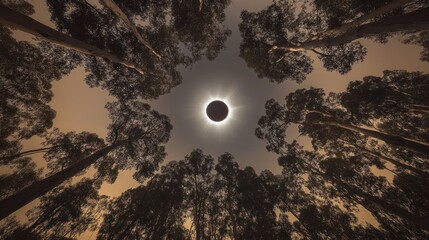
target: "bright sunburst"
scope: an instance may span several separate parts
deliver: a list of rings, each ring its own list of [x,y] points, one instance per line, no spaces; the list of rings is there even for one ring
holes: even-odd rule
[[[195,124],[200,127],[201,134],[214,134],[225,137],[230,134],[233,133],[236,128],[240,118],[241,110],[239,94],[237,91],[237,87],[229,85],[227,86],[220,86],[216,84],[208,84],[204,86],[204,89],[195,89],[195,107],[197,108],[194,116]],[[217,100],[223,102],[227,105],[228,111],[228,116],[223,120],[218,122],[211,120],[207,114],[206,109],[210,103]]]

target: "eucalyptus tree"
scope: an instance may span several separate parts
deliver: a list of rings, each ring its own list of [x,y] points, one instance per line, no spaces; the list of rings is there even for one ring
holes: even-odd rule
[[[152,239],[245,239],[289,239],[291,225],[285,215],[277,220],[275,210],[275,199],[265,185],[265,177],[258,176],[252,168],[239,169],[232,155],[227,153],[221,155],[217,164],[215,166],[213,157],[205,154],[199,149],[195,149],[182,160],[170,162],[166,165],[146,183],[134,189],[129,189],[111,203],[105,216],[100,230],[98,234],[98,239],[139,239],[143,238]]]
[[[218,162],[215,166],[215,178],[214,185],[215,193],[214,198],[216,203],[220,202],[222,204],[215,204],[216,212],[221,220],[219,226],[221,239],[290,239],[291,231],[292,227],[288,219],[285,215],[277,216],[276,211],[277,197],[277,193],[270,188],[270,176],[274,175],[267,170],[258,175],[251,166],[240,169],[232,154],[224,153],[218,158]],[[214,200],[210,200],[212,206]]]
[[[369,171],[368,167],[360,162],[352,159],[356,157],[336,156],[323,156],[316,152],[311,152],[303,151],[301,147],[295,142],[288,146],[289,150],[284,152],[283,165],[293,168],[299,173],[308,175],[308,181],[305,186],[313,193],[322,198],[329,200],[339,199],[348,210],[353,211],[357,209],[356,206],[359,204],[377,216],[384,215],[383,220],[400,225],[407,226],[405,228],[411,231],[412,236],[419,236],[424,235],[428,228],[427,221],[429,215],[424,211],[419,210],[417,206],[411,208],[404,202],[396,201],[388,195],[390,187],[383,177],[376,176]],[[421,202],[418,206],[423,206],[426,204]],[[403,196],[395,196],[400,200]]]
[[[241,219],[239,239],[248,239],[254,237],[258,239],[274,239],[280,237],[276,231],[281,230],[287,230],[283,228],[278,229],[278,226],[276,222],[275,205],[275,199],[270,196],[270,192],[265,188],[262,180],[255,172],[253,168],[249,167],[245,167],[238,175],[238,190],[239,194],[238,196],[240,216]],[[287,225],[287,221],[282,223]]]
[[[11,173],[4,173],[0,174],[0,199],[4,199],[36,181],[39,180],[42,173],[42,169],[38,168],[34,162],[28,157],[23,157],[25,158],[20,158],[15,160],[12,165],[11,163],[6,166],[10,168]]]
[[[109,1],[103,1],[105,8],[96,10],[89,7],[81,1],[67,1],[49,0],[48,5],[52,14],[52,20],[60,31],[64,32],[75,38],[112,53],[122,59],[127,59],[131,62],[136,64],[145,71],[144,76],[121,66],[116,67],[98,58],[88,58],[85,67],[91,71],[86,80],[92,86],[101,86],[109,90],[113,95],[128,99],[140,96],[147,99],[157,98],[160,94],[168,93],[170,89],[181,82],[181,75],[176,69],[179,65],[188,66],[193,60],[197,60],[205,55],[212,60],[223,47],[227,35],[215,29],[222,28],[223,19],[217,16],[223,16],[226,5],[221,2],[207,4],[207,10],[203,9],[206,20],[200,19],[191,23],[187,18],[184,24],[188,24],[182,31],[201,25],[201,31],[192,31],[201,34],[192,39],[182,38],[178,27],[173,24],[175,9],[174,1],[148,1],[142,2],[116,1],[115,6]],[[180,47],[184,44],[191,52],[191,56],[187,56],[187,51]],[[188,15],[192,17],[200,13],[191,11]],[[208,14],[214,10],[216,14]],[[198,49],[197,53],[191,49]]]
[[[206,56],[210,60],[214,60],[221,50],[225,48],[224,44],[227,38],[231,35],[231,31],[225,27],[223,23],[225,19],[225,10],[231,2],[231,0],[222,0],[218,1],[208,0],[192,0],[188,1],[174,0],[171,3],[172,17],[171,24],[177,33],[178,38],[189,50],[194,60],[199,60],[202,56]]]
[[[337,33],[343,32],[352,27],[360,25],[372,19],[379,19],[383,17],[402,14],[427,6],[427,1],[403,0],[371,1],[366,0],[360,1],[353,0],[341,1],[341,3],[335,0],[331,1],[325,1],[315,0],[314,2],[316,9],[326,14],[329,30],[324,32],[321,36],[326,36]],[[428,31],[420,31],[416,32],[404,32],[401,37],[403,43],[420,45],[423,49],[420,60],[424,61],[428,61],[427,55],[429,50],[428,40],[429,38]],[[385,33],[374,37],[374,40],[384,43],[388,40],[387,37],[394,35]]]
[[[100,57],[86,56],[84,66],[89,73],[86,78],[86,82],[91,86],[100,86],[121,100],[133,99],[140,97],[147,99],[152,99],[169,92],[171,88],[181,83],[181,76],[175,68],[181,64],[187,64],[187,60],[179,50],[176,43],[170,37],[170,31],[161,24],[147,29],[141,34],[148,42],[157,43],[153,47],[160,55],[164,56],[164,61],[160,61],[150,50],[137,39],[132,31],[108,8],[97,10],[89,6],[83,1],[61,1],[51,0],[47,2],[51,15],[51,20],[55,23],[57,30],[73,38],[95,47],[115,56],[119,59],[127,62],[125,67],[120,64],[115,64]]]
[[[337,71],[344,74],[350,71],[353,64],[363,61],[366,54],[366,49],[358,40],[362,38],[381,38],[385,41],[385,34],[406,34],[429,29],[429,9],[426,1],[399,0],[395,1],[361,1],[358,8],[349,7],[347,3],[356,1],[346,1],[347,14],[341,13],[337,6],[345,4],[334,1],[310,1],[306,2],[279,0],[275,0],[272,5],[254,14],[244,10],[241,15],[242,21],[240,25],[240,31],[243,39],[240,48],[240,55],[247,63],[261,78],[266,77],[269,81],[280,83],[286,80],[293,80],[301,83],[312,70],[312,60],[306,53],[310,51],[316,54],[328,71]],[[337,14],[348,17],[342,20]]]
[[[325,173],[336,179],[341,179],[351,186],[356,187],[372,196],[368,198],[362,199],[357,198],[352,200],[358,202],[367,209],[371,211],[378,221],[386,223],[387,221],[391,226],[395,226],[397,232],[404,236],[410,236],[410,238],[427,238],[427,226],[425,226],[426,218],[429,216],[427,211],[428,199],[427,191],[420,185],[424,182],[417,183],[404,176],[400,175],[394,179],[394,185],[390,185],[381,177],[377,177],[373,175],[367,166],[361,164],[354,159],[357,157],[329,158],[323,160],[320,164]],[[407,181],[409,186],[405,187],[399,181]],[[382,208],[378,204],[370,203],[374,200],[378,201],[380,204],[384,204]],[[350,193],[348,191],[343,198],[348,198]],[[396,232],[386,228],[391,234]]]
[[[202,150],[196,149],[184,158],[184,163],[186,170],[183,186],[185,192],[187,196],[185,199],[185,203],[188,207],[189,218],[191,219],[194,226],[191,230],[194,238],[198,240],[205,239],[207,238],[208,219],[209,217],[208,210],[210,197],[213,193],[212,184],[213,186],[213,178],[212,174],[214,166],[214,158],[209,155],[205,155]]]
[[[341,138],[328,140],[322,149],[328,154],[338,155],[347,153],[350,156],[359,156],[359,161],[369,166],[373,166],[379,169],[385,170],[391,173],[394,177],[398,177],[400,175],[406,175],[408,180],[411,181],[423,183],[429,181],[429,170],[426,162],[421,160],[411,152],[407,151],[407,156],[402,156],[393,150],[394,148],[385,145],[381,146],[375,141],[359,136],[350,135],[346,136],[341,136]]]
[[[143,3],[137,3],[130,1],[117,1],[115,9],[120,9],[129,20],[124,20],[124,22],[132,22],[139,34],[142,32],[146,34],[152,29],[155,30],[161,26],[169,29],[170,39],[172,45],[180,43],[184,45],[187,50],[189,50],[191,59],[188,60],[196,61],[205,56],[210,60],[214,60],[219,53],[224,47],[224,44],[231,31],[224,26],[225,15],[224,11],[230,4],[231,0],[213,1],[199,1],[195,0],[185,1],[173,0],[175,1],[164,1],[147,1]],[[159,40],[153,37],[148,36],[144,38],[146,42],[151,43],[151,48],[155,48],[153,54],[161,59],[168,58],[171,53],[162,54],[157,50],[155,45]],[[114,12],[119,12],[112,9],[111,0],[103,0],[104,5],[106,5]],[[141,25],[141,21],[148,22]],[[127,23],[130,29],[134,28]],[[137,18],[139,21],[132,21]],[[137,31],[131,30],[135,33]]]
[[[153,49],[151,45],[147,40],[142,37],[134,23],[132,21],[113,0],[103,0],[102,2],[104,6],[108,7],[113,13],[125,23],[139,41],[141,43],[147,48],[156,56],[161,59],[161,56]]]
[[[298,148],[292,144],[288,146],[291,155],[282,155],[277,159],[282,171],[280,175],[274,175],[267,171],[263,171],[260,176],[271,197],[275,199],[276,208],[278,212],[288,217],[291,225],[288,235],[293,239],[341,239],[345,238],[368,239],[384,239],[384,232],[368,226],[362,226],[357,223],[358,218],[355,216],[353,211],[343,210],[338,206],[338,203],[329,198],[324,198],[315,191],[310,191],[308,184],[309,175],[296,167],[292,155]]]
[[[44,43],[37,46],[31,44],[23,41],[18,41],[13,38],[10,30],[0,25],[0,57],[0,103],[2,107],[0,111],[0,157],[13,154],[21,149],[20,141],[30,138],[34,136],[39,136],[52,126],[52,121],[56,114],[54,110],[48,104],[52,98],[53,94],[51,90],[51,85],[53,81],[58,80],[63,76],[69,73],[79,60],[70,54],[70,61],[62,61],[57,59],[64,51],[54,51],[48,44]]]
[[[183,225],[184,219],[184,208],[183,201],[186,196],[183,187],[184,175],[186,170],[182,161],[173,161],[162,167],[160,173],[153,176],[146,184],[133,189],[128,190],[110,204],[106,213],[100,229],[98,232],[97,239],[139,239],[143,238],[148,239],[187,239],[185,230]]]
[[[70,186],[63,186],[56,188],[48,194],[44,196],[40,199],[41,203],[36,207],[28,212],[29,219],[29,223],[24,226],[18,227],[7,239],[27,239],[31,236],[37,235],[44,239],[73,239],[87,230],[94,231],[97,226],[107,200],[107,196],[100,196],[98,192],[100,185],[95,179],[83,179],[82,181]]]
[[[353,114],[337,102],[338,98],[333,94],[326,96],[322,89],[311,88],[309,89],[300,89],[288,95],[286,99],[286,104],[282,106],[273,99],[266,102],[266,115],[261,117],[258,123],[260,127],[256,129],[256,136],[260,138],[267,138],[270,143],[268,146],[270,150],[277,151],[285,144],[286,131],[291,124],[297,124],[299,128],[299,132],[312,138],[312,143],[315,147],[324,145],[328,139],[340,138],[343,134],[360,134],[383,141],[391,146],[401,147],[420,154],[429,156],[429,143],[414,138],[412,139],[405,136],[397,135],[375,129],[377,126],[359,123],[355,123]]]
[[[402,124],[402,128],[407,128],[406,121],[411,121],[416,127],[423,128],[425,127],[424,121],[428,121],[429,107],[428,95],[429,87],[429,75],[418,72],[397,71],[384,71],[383,77],[371,76],[364,77],[362,81],[354,81],[349,83],[347,91],[340,95],[341,104],[347,108],[351,113],[356,122],[362,122],[367,124],[372,119],[398,119]],[[413,129],[415,136],[424,134],[425,133],[418,133],[426,130],[422,129],[417,131]],[[417,117],[424,122],[419,122],[412,117]]]
[[[102,168],[104,174],[117,174],[119,169],[126,169],[135,168],[134,178],[138,181],[143,181],[157,170],[159,164],[165,156],[165,149],[163,145],[168,141],[171,128],[168,117],[150,109],[150,105],[136,101],[130,101],[126,103],[113,102],[106,105],[112,121],[108,128],[109,132],[105,143],[103,144],[93,135],[89,135],[90,139],[94,139],[97,144],[88,144],[88,149],[83,148],[76,156],[74,153],[65,152],[71,157],[78,157],[73,161],[62,160],[54,165],[59,171],[41,180],[35,182],[9,197],[0,201],[0,217],[4,218],[28,203],[45,194],[56,187],[80,173],[90,166],[94,166]],[[54,149],[52,156],[56,158],[64,153],[63,149]],[[106,177],[113,181],[115,177]],[[104,162],[106,158],[108,162],[107,166]],[[100,146],[95,149],[91,147]]]
[[[429,60],[429,31],[423,31],[416,33],[409,36],[408,35],[404,37],[403,42],[408,44],[412,44],[419,45],[423,47],[423,51],[422,49],[420,60],[428,62]]]
[[[223,237],[227,236],[232,239],[239,239],[239,227],[241,221],[239,219],[240,212],[239,211],[238,195],[239,193],[237,188],[238,174],[240,170],[238,163],[234,161],[234,157],[230,153],[225,153],[218,158],[218,163],[215,165],[216,175],[214,182],[215,194],[216,198],[221,204],[218,208],[218,213],[223,221],[221,226],[224,230],[222,232]]]
[[[8,7],[26,15],[30,15],[34,13],[34,9],[33,5],[25,0],[1,0],[0,3]]]
[[[169,92],[171,88],[181,83],[181,75],[176,69],[179,65],[188,66],[192,62],[206,55],[208,59],[213,60],[224,46],[224,42],[231,32],[222,25],[225,18],[224,10],[231,2],[226,0],[221,2],[205,1],[201,6],[200,11],[195,11],[184,2],[174,1],[153,1],[136,3],[124,1],[103,1],[105,8],[99,10],[84,0],[74,1],[68,1],[48,0],[47,4],[51,13],[51,18],[57,29],[50,28],[25,15],[32,13],[27,11],[20,13],[14,4],[9,4],[8,0],[1,5],[2,16],[0,20],[4,25],[22,30],[62,47],[84,54],[80,56],[88,73],[86,80],[91,87],[100,86],[121,100],[133,99],[140,97],[147,99],[152,99]],[[186,55],[187,51],[180,47],[183,43],[190,52],[190,56]],[[71,57],[63,54],[63,60]]]
[[[0,18],[0,22],[4,25],[20,30],[49,41],[59,45],[79,52],[104,58],[108,60],[122,65],[126,67],[134,69],[143,74],[144,72],[140,67],[131,62],[122,59],[115,55],[96,47],[86,43],[73,38],[67,35],[57,31],[31,18],[26,15],[14,10],[9,8],[1,3],[0,7],[0,11],[2,14],[2,18]]]
[[[24,225],[14,217],[9,217],[11,218],[7,218],[0,223],[0,238],[3,239],[7,239],[9,240],[12,235],[18,230],[16,229],[23,229]],[[38,235],[33,233],[34,234],[28,234],[27,237],[28,240],[42,240],[42,237]]]

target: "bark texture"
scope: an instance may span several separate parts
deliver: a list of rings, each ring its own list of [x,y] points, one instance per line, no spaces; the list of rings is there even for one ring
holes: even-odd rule
[[[424,142],[420,142],[399,136],[393,135],[388,134],[377,131],[351,125],[330,121],[324,121],[319,124],[325,124],[337,127],[348,130],[381,140],[389,144],[395,145],[409,149],[417,153],[420,153],[429,156],[429,144]]]
[[[391,2],[378,8],[373,11],[362,16],[348,23],[343,24],[339,27],[329,30],[326,31],[322,33],[317,36],[318,39],[330,36],[336,36],[348,31],[354,28],[358,27],[362,24],[370,20],[383,15],[401,7],[403,5],[410,2],[412,2],[415,0],[395,0]]]
[[[3,219],[27,204],[36,199],[42,196],[51,190],[90,166],[102,157],[106,156],[111,151],[125,143],[126,142],[119,142],[112,145],[106,147],[81,160],[75,164],[57,173],[39,181],[37,181],[31,185],[26,187],[18,192],[0,201],[0,220]]]
[[[0,23],[4,25],[23,31],[35,36],[56,44],[60,46],[86,54],[106,59],[112,62],[120,64],[128,68],[134,69],[143,75],[146,72],[140,67],[131,62],[121,59],[115,55],[106,51],[69,36],[45,25],[25,15],[11,9],[1,4],[0,5]]]
[[[136,27],[124,12],[117,5],[113,0],[102,0],[102,1],[106,7],[107,7],[119,18],[127,25],[139,41],[153,53],[157,58],[161,58],[161,57],[152,47],[148,41],[144,39],[138,31]]]

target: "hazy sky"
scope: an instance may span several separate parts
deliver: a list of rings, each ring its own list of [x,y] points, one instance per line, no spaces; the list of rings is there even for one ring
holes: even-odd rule
[[[297,89],[311,86],[324,88],[326,92],[333,91],[343,91],[350,80],[357,80],[368,75],[382,75],[383,70],[403,69],[413,71],[429,72],[429,63],[419,62],[419,53],[421,49],[415,46],[401,44],[396,38],[384,45],[365,40],[361,41],[369,50],[364,62],[353,66],[353,70],[346,75],[326,71],[321,65],[319,60],[315,57],[314,70],[302,84],[287,82],[280,84],[271,83],[265,79],[258,79],[256,75],[239,56],[240,35],[238,28],[241,10],[258,11],[270,4],[269,0],[234,0],[227,9],[225,25],[233,32],[226,42],[226,47],[214,61],[201,60],[189,69],[182,69],[183,83],[169,93],[150,103],[153,108],[170,117],[173,128],[167,147],[168,155],[165,162],[175,159],[181,159],[195,148],[201,148],[206,154],[210,154],[216,158],[226,151],[234,155],[241,167],[252,166],[258,172],[264,169],[269,169],[276,173],[280,172],[275,155],[267,152],[263,141],[256,138],[254,134],[258,119],[264,112],[264,103],[272,97],[282,102],[287,94]],[[94,132],[104,137],[109,120],[104,106],[106,102],[112,100],[108,93],[98,88],[90,88],[84,83],[85,71],[79,67],[68,76],[53,84],[54,95],[51,105],[58,113],[53,125],[63,131],[87,131]],[[220,126],[209,125],[203,113],[204,106],[212,97],[227,100],[233,110],[232,118]],[[129,172],[123,172],[114,185],[104,185],[101,192],[112,196],[117,196],[126,189],[137,185]],[[44,1],[34,0],[33,3],[36,7],[35,19],[52,26]],[[38,145],[37,140],[26,143],[26,148],[32,148]],[[289,133],[290,139],[298,137],[296,131]],[[16,34],[20,39],[26,38],[25,34]],[[307,142],[302,137],[301,142]]]

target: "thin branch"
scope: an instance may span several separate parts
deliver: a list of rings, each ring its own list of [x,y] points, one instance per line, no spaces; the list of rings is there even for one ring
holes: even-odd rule
[[[199,11],[201,14],[203,6],[204,2],[204,0],[199,0]]]
[[[125,67],[133,69],[142,75],[146,72],[139,66],[132,62],[120,58],[114,54],[67,35],[39,22],[28,16],[11,9],[0,3],[0,23],[6,26],[18,29],[25,32],[58,45],[62,47],[70,49],[86,54],[103,58],[115,63],[121,64]]]
[[[36,149],[25,151],[12,155],[0,157],[0,160],[6,159],[11,160],[15,158],[16,158],[29,155],[45,152],[49,151],[49,150],[64,146],[64,144],[60,145],[57,145],[49,147],[47,147]]]
[[[329,57],[336,56],[331,54],[326,54],[318,51],[314,49],[312,49],[310,50],[317,54],[325,57]]]
[[[100,11],[87,1],[85,0],[83,0],[84,4],[86,5],[96,12],[100,15],[102,15]]]
[[[161,57],[152,47],[147,40],[144,39],[138,31],[135,25],[131,21],[128,17],[119,7],[113,0],[102,0],[102,1],[107,8],[108,8],[119,18],[127,25],[139,41],[154,54],[157,58],[161,59]]]

